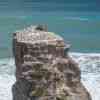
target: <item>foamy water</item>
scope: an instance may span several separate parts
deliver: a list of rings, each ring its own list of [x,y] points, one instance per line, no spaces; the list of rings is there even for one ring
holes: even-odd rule
[[[70,53],[70,54],[73,58],[75,61],[79,63],[79,67],[81,68],[82,72],[82,81],[85,86],[90,93],[92,97],[92,100],[100,100],[99,97],[100,99],[100,54],[86,53],[88,54],[82,53]],[[12,58],[8,58],[6,59],[1,59],[0,62],[0,100],[12,100],[12,96],[11,89],[12,84],[15,82],[14,72],[15,70],[14,59]]]
[[[100,54],[96,53],[89,53],[85,54],[84,52],[84,54],[80,53],[71,53],[70,55],[72,56],[75,61],[76,59],[76,62],[78,62],[82,72],[82,81],[85,86],[90,93],[92,97],[92,100],[100,100]]]
[[[15,69],[14,62],[13,58],[7,58],[5,59],[1,59],[0,62],[0,100],[12,100],[11,87],[12,85],[15,81],[14,73]]]

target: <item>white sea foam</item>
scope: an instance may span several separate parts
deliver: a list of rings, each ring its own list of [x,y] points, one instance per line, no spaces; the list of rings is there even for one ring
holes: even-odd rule
[[[11,76],[7,75],[9,76],[3,75],[5,76],[0,76],[0,100],[12,100],[11,88],[13,83],[14,83],[15,79],[14,76]]]
[[[76,62],[80,63],[79,64],[80,69],[81,67],[82,73],[82,81],[83,83],[90,93],[92,97],[92,100],[100,100],[100,53],[70,53],[70,54]]]
[[[14,59],[10,58],[5,58],[7,59],[1,59],[0,62],[0,100],[12,100],[11,88],[13,83],[15,82],[14,72],[15,68],[14,63]]]
[[[82,72],[82,81],[86,88],[87,88],[91,95],[93,100],[99,100],[100,96],[100,54],[98,53],[69,53],[70,57],[71,55],[72,57],[75,61],[79,63],[79,67],[81,68]],[[5,59],[1,59],[0,62],[0,100],[12,100],[12,96],[11,89],[12,84],[15,82],[14,72],[15,70],[14,59],[12,58],[7,58]]]

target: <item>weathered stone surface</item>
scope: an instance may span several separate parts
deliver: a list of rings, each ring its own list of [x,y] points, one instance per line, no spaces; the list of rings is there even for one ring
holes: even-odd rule
[[[81,79],[80,74],[80,70],[77,64],[68,56],[69,44],[65,44],[64,40],[60,36],[53,34],[55,33],[47,32],[47,28],[46,30],[44,30],[45,28],[40,25],[41,26],[36,27],[32,26],[28,28],[21,31],[15,33],[13,39],[13,50],[15,58],[16,70],[16,82],[13,86],[12,90],[13,94],[13,100],[91,100],[91,98],[89,94],[85,88],[82,84],[80,80]]]

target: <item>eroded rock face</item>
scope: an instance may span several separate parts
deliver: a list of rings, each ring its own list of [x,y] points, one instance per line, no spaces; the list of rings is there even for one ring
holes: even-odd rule
[[[91,98],[89,94],[85,88],[82,84],[80,80],[81,79],[80,74],[80,70],[77,64],[68,56],[69,44],[65,44],[64,40],[59,36],[54,34],[55,33],[47,32],[47,29],[46,29],[40,25],[41,26],[35,27],[33,26],[21,31],[15,33],[13,39],[13,50],[15,58],[16,70],[16,82],[13,86],[12,90],[13,94],[13,100],[91,100]]]

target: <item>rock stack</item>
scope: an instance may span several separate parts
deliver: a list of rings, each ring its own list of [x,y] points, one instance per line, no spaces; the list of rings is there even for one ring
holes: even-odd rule
[[[21,31],[14,33],[13,40],[13,51],[15,59],[16,69],[16,81],[12,88],[13,98],[13,100],[91,100],[91,98],[89,94],[82,84],[80,80],[81,79],[80,74],[80,70],[77,64],[68,56],[68,52],[70,45],[65,43],[62,37],[54,34],[56,33],[48,32],[47,33],[47,28],[41,25],[37,26],[32,26]]]

